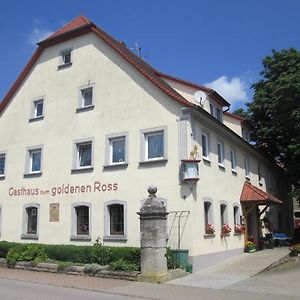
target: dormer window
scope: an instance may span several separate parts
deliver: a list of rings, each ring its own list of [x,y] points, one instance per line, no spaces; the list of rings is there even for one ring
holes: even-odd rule
[[[245,129],[247,128],[242,128],[242,137],[245,141],[250,142],[250,134],[249,130]]]
[[[212,103],[210,103],[210,114],[214,117],[219,121],[222,122],[222,111],[221,107],[219,107]]]

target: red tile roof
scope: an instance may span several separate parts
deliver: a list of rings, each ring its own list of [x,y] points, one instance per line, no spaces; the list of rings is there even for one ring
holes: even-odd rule
[[[166,74],[160,73],[136,55],[121,43],[117,41],[95,25],[89,20],[83,16],[79,16],[52,34],[47,38],[39,43],[38,42],[38,47],[34,54],[17,79],[0,104],[0,115],[25,79],[43,51],[46,47],[54,45],[89,32],[93,32],[111,47],[115,51],[126,60],[144,76],[159,88],[166,94],[178,102],[190,107],[195,107],[197,106],[187,100],[162,79],[161,77],[166,77]],[[214,91],[197,85],[193,84],[197,88],[201,88],[205,89],[211,93],[222,102],[229,104],[229,103]]]
[[[245,203],[264,204],[282,204],[282,201],[275,197],[265,192],[248,182],[245,182],[243,188],[240,199],[241,203]]]

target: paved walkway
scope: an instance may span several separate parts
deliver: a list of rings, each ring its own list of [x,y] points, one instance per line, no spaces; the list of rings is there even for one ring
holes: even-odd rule
[[[244,253],[226,260],[215,265],[181,278],[169,281],[168,284],[171,284],[187,286],[201,287],[217,289],[221,289],[228,286],[257,274],[264,270],[271,265],[286,257],[289,253],[288,247],[278,247],[280,248],[268,249],[252,253]]]
[[[108,294],[124,295],[141,299],[170,299],[174,300],[191,299],[203,299],[207,300],[222,299],[241,299],[248,300],[252,299],[261,300],[282,300],[282,295],[272,295],[269,293],[256,293],[252,291],[247,293],[243,291],[230,289],[223,289],[235,283],[250,277],[260,272],[270,265],[283,258],[289,253],[288,248],[274,248],[276,249],[262,251],[251,254],[244,254],[234,257],[216,265],[205,269],[199,272],[174,280],[165,284],[156,284],[136,282],[121,280],[99,278],[84,276],[79,276],[38,272],[0,268],[0,278],[4,278],[13,280],[17,280],[49,285],[82,289],[92,290]],[[292,295],[287,295],[284,299],[300,299]]]

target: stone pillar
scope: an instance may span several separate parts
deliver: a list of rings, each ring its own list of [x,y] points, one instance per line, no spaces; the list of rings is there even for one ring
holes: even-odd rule
[[[138,279],[142,281],[158,282],[162,282],[169,279],[169,275],[167,267],[167,261],[165,256],[166,252],[167,226],[167,214],[162,198],[156,197],[157,188],[151,185],[148,189],[149,195],[141,209],[138,213],[140,217],[141,250],[141,274]]]

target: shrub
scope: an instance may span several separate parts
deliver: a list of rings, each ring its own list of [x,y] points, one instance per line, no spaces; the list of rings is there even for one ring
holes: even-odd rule
[[[100,265],[95,263],[91,264],[86,264],[84,267],[84,273],[86,274],[93,275],[93,276],[99,271],[104,268],[100,266],[102,265]]]
[[[91,255],[92,255],[91,259],[93,263],[96,263],[101,265],[105,265],[109,264],[112,260],[112,253],[111,248],[102,244],[99,238],[97,238],[92,248],[92,252]]]
[[[139,269],[139,265],[136,264],[125,260],[121,258],[115,261],[111,262],[110,266],[112,270],[117,271],[138,271]]]
[[[175,259],[175,255],[174,257],[173,252],[170,248],[167,248],[167,250],[165,256],[167,260],[167,265],[168,269],[175,269],[177,266]]]

